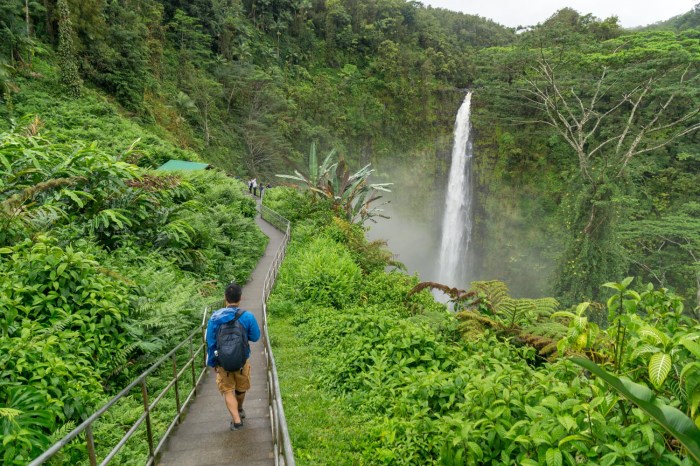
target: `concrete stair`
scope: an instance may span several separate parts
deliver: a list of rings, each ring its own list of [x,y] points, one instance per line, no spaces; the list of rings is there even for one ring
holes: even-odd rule
[[[274,465],[273,447],[270,414],[268,403],[268,387],[263,342],[263,336],[260,341],[251,344],[251,389],[247,392],[244,405],[247,417],[243,421],[245,427],[236,431],[229,431],[230,415],[227,410],[223,398],[217,390],[213,370],[206,375],[183,421],[171,434],[162,453],[156,461],[157,466],[242,465],[256,466]],[[262,330],[262,294],[265,277],[283,237],[281,233],[258,216],[255,221],[270,239],[267,247],[248,283],[244,286],[241,308],[253,312]]]

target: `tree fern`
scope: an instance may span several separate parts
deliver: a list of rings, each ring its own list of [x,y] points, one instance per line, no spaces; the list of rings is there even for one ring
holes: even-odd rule
[[[484,325],[487,327],[496,329],[501,330],[505,330],[507,329],[501,322],[475,312],[469,310],[465,310],[460,312],[455,315],[459,320],[464,321],[472,320]]]
[[[495,308],[504,300],[508,298],[509,300],[509,291],[505,283],[497,280],[491,281],[476,281],[471,283],[471,289],[476,292],[484,295],[487,301]]]
[[[568,327],[558,322],[554,321],[541,321],[527,327],[528,332],[534,335],[538,335],[556,339],[562,338],[568,332]]]

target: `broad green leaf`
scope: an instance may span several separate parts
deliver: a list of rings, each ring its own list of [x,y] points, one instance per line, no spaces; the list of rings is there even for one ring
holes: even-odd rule
[[[639,337],[646,341],[651,342],[658,345],[666,346],[669,342],[669,337],[664,333],[658,329],[654,327],[647,325],[640,329],[638,332]]]
[[[649,446],[653,446],[655,438],[652,426],[649,424],[643,424],[639,426],[639,429],[646,439]]]
[[[682,339],[681,344],[697,358],[700,358],[700,344],[695,341],[694,341],[687,339]]]
[[[672,360],[671,356],[665,353],[656,353],[651,356],[648,368],[650,381],[658,388],[662,385],[671,369],[672,365]]]
[[[608,282],[604,284],[601,286],[603,287],[611,288],[619,291],[622,291],[624,288],[621,284],[613,282]]]
[[[581,315],[583,312],[587,310],[590,305],[590,302],[583,302],[579,304],[578,304],[575,311],[577,315]]]
[[[566,415],[562,416],[558,416],[557,418],[560,424],[565,428],[567,432],[571,431],[577,428],[579,426],[578,425],[574,419],[569,415]]]
[[[549,448],[546,453],[546,458],[547,466],[562,466],[563,461],[561,453],[558,448]]]
[[[655,399],[655,396],[651,390],[628,379],[619,378],[608,373],[590,360],[579,357],[572,357],[571,360],[597,376],[616,391],[643,410],[674,437],[687,449],[688,453],[696,462],[700,463],[700,430],[691,419],[682,412]]]
[[[649,344],[645,344],[636,348],[631,355],[631,359],[635,359],[645,354],[653,353],[657,353],[661,351],[658,347]]]
[[[71,198],[81,209],[84,205],[83,201],[72,191],[70,190],[63,190],[62,193],[70,198]]]
[[[574,441],[589,442],[591,441],[591,439],[582,435],[578,434],[573,434],[575,435],[570,435],[565,437],[559,441],[558,446],[560,448],[567,443]]]
[[[477,443],[470,441],[467,444],[469,448],[470,452],[472,452],[478,459],[482,459],[484,454],[483,455],[483,451],[481,448]]]
[[[700,362],[692,362],[690,363],[685,365],[682,370],[680,375],[680,379],[682,380],[686,378],[689,374],[693,373],[696,371],[700,371]]]
[[[700,420],[700,417],[695,418],[698,407],[700,407],[700,391],[695,391],[689,395],[689,404],[691,408],[691,414],[695,419],[696,426]]]

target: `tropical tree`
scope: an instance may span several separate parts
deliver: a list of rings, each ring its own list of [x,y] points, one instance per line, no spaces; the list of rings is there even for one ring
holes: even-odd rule
[[[80,97],[81,92],[82,80],[79,75],[77,58],[73,40],[74,32],[71,19],[71,14],[68,5],[67,0],[58,0],[57,3],[59,34],[58,54],[61,60],[61,80],[68,90],[69,94],[74,97]]]
[[[607,41],[603,53],[599,50],[570,56],[558,49],[555,56],[543,49],[527,79],[526,97],[540,112],[541,118],[538,122],[548,126],[569,146],[576,159],[577,173],[570,181],[575,190],[574,199],[570,199],[570,215],[567,221],[570,238],[569,246],[561,261],[557,290],[566,300],[577,301],[599,297],[598,285],[607,277],[618,276],[625,268],[625,257],[617,238],[618,220],[628,201],[631,167],[643,163],[643,158],[659,152],[673,142],[700,129],[700,112],[698,104],[698,69],[692,57],[692,49],[683,47],[681,38],[671,33],[645,42],[638,36]]]
[[[700,308],[700,220],[695,215],[699,207],[697,203],[691,202],[684,206],[686,212],[662,216],[657,219],[646,219],[633,222],[622,228],[622,237],[626,243],[632,263],[642,276],[647,277],[662,287],[669,287],[672,283],[679,292],[688,291],[687,295],[692,295],[694,290],[696,309]]]

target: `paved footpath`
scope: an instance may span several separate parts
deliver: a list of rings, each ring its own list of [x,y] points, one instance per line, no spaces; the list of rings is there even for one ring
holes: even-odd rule
[[[223,398],[216,389],[215,374],[211,371],[206,375],[184,420],[172,433],[164,450],[156,464],[164,466],[235,465],[274,465],[270,414],[268,406],[268,390],[264,349],[262,338],[256,343],[251,343],[251,363],[252,367],[251,388],[247,393],[244,404],[246,415],[243,429],[236,431],[229,431],[230,415],[227,410]],[[258,216],[255,221],[261,229],[270,239],[264,254],[258,263],[248,283],[244,286],[241,308],[253,312],[262,330],[262,292],[265,277],[283,237],[281,233]]]

